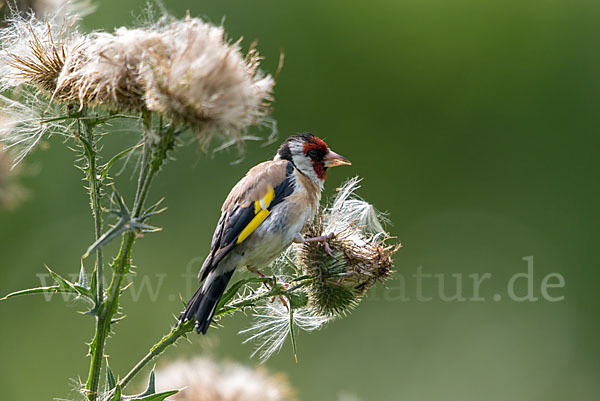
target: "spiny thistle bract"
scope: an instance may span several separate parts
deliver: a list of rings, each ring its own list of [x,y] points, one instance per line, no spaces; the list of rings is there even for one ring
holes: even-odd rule
[[[264,305],[257,308],[254,325],[241,333],[248,335],[247,341],[257,342],[255,353],[264,361],[281,348],[288,335],[293,334],[294,327],[307,331],[316,330],[332,319],[341,317],[356,306],[374,284],[391,278],[394,254],[401,245],[389,243],[391,238],[381,224],[382,215],[377,212],[372,205],[356,196],[355,192],[359,187],[359,178],[353,178],[343,185],[331,205],[324,208],[313,224],[305,229],[304,237],[315,237],[334,233],[334,238],[327,240],[332,256],[321,242],[310,242],[292,245],[271,267],[277,281],[287,288],[298,287],[295,291],[285,291],[290,305],[281,303]]]
[[[175,361],[163,367],[156,372],[158,391],[170,390],[174,388],[181,388],[180,392],[169,398],[175,401],[291,401],[295,400],[294,392],[283,374],[270,375],[262,368],[252,369],[237,363],[229,362],[218,363],[208,358],[196,358],[189,361]]]

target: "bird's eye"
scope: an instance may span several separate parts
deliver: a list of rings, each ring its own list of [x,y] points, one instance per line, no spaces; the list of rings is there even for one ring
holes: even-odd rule
[[[308,156],[313,159],[317,158],[318,154],[318,152],[314,149],[310,149],[307,153]]]

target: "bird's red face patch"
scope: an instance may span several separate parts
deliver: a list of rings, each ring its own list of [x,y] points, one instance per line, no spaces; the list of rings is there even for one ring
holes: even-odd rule
[[[326,143],[321,139],[311,135],[309,140],[304,142],[303,147],[303,153],[311,159],[313,166],[314,171],[319,179],[324,180],[326,179],[326,168],[323,160],[328,150]]]

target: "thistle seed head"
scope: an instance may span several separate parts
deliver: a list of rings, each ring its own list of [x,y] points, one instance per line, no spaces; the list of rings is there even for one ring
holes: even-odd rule
[[[49,17],[43,21],[30,14],[21,15],[15,14],[9,21],[9,26],[0,30],[1,43],[0,60],[0,90],[8,90],[25,84],[35,87],[48,93],[52,93],[56,90],[57,80],[64,66],[67,55],[73,52],[82,42],[83,38],[77,31],[75,25],[77,18],[72,16],[64,16],[60,19],[58,15]]]
[[[207,145],[215,134],[222,137],[224,143],[235,143],[243,140],[245,131],[249,126],[265,123],[275,79],[259,70],[260,56],[253,46],[244,57],[239,42],[232,42],[227,39],[223,28],[189,16],[182,21],[164,17],[156,23],[138,28],[119,28],[112,33],[96,32],[85,36],[78,33],[76,27],[77,17],[60,14],[49,16],[43,21],[30,14],[25,17],[15,14],[8,27],[0,30],[2,39],[0,59],[0,91],[24,85],[49,93],[52,100],[82,107],[101,105],[113,110],[140,112],[152,112],[195,131],[200,144]]]
[[[99,32],[89,35],[81,46],[67,56],[66,63],[58,78],[56,93],[60,99],[78,103],[82,105],[106,105],[113,109],[126,110],[143,110],[145,89],[141,77],[147,55],[151,52],[158,52],[165,53],[159,33],[140,29],[119,28],[112,34]]]
[[[239,140],[247,127],[261,122],[268,112],[274,80],[270,75],[264,76],[258,69],[260,59],[255,49],[251,49],[247,57],[243,57],[239,42],[231,43],[226,39],[223,27],[214,26],[199,19],[188,17],[181,21],[163,20],[149,27],[136,29],[120,28],[111,34],[96,33],[87,38],[84,44],[66,58],[64,67],[58,79],[57,93],[61,98],[74,100],[82,104],[99,104],[118,109],[138,110],[155,112],[195,130],[201,143],[207,144],[215,132]]]
[[[188,17],[184,20],[171,23],[162,29],[166,53],[155,52],[149,53],[143,78],[147,87],[145,99],[147,109],[164,114],[198,129],[200,140],[205,144],[215,132],[225,133],[235,137],[240,135],[248,126],[259,123],[269,110],[268,106],[274,81],[270,75],[264,76],[258,69],[260,57],[253,47],[245,58],[242,54],[239,42],[231,43],[227,41],[223,27],[213,26],[202,21]]]
[[[383,282],[391,277],[393,265],[393,254],[400,248],[400,244],[388,244],[390,236],[383,228],[378,215],[373,206],[355,196],[354,193],[359,187],[357,178],[347,182],[340,190],[331,206],[325,209],[322,215],[318,216],[314,223],[306,228],[304,237],[316,237],[332,233],[336,236],[328,241],[333,257],[326,252],[322,243],[308,242],[297,247],[297,262],[305,274],[311,277],[310,283],[307,287],[308,305],[315,314],[325,316],[340,316],[355,307],[368,290],[378,281]]]

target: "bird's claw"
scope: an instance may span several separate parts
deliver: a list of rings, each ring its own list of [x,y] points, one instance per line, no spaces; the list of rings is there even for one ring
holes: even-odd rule
[[[334,255],[326,239],[324,242],[323,240],[323,244],[325,252],[332,258],[334,258]]]
[[[247,269],[251,272],[258,275],[259,277],[264,278],[269,278],[272,282],[274,278],[270,278],[258,270],[254,269]],[[273,289],[272,288],[268,282],[263,282],[264,286],[269,290]]]
[[[317,237],[309,238],[304,238],[302,242],[321,242],[323,245],[325,251],[330,257],[334,258],[334,255],[328,243],[328,241],[334,238],[335,238],[335,233],[331,232],[331,233]]]

